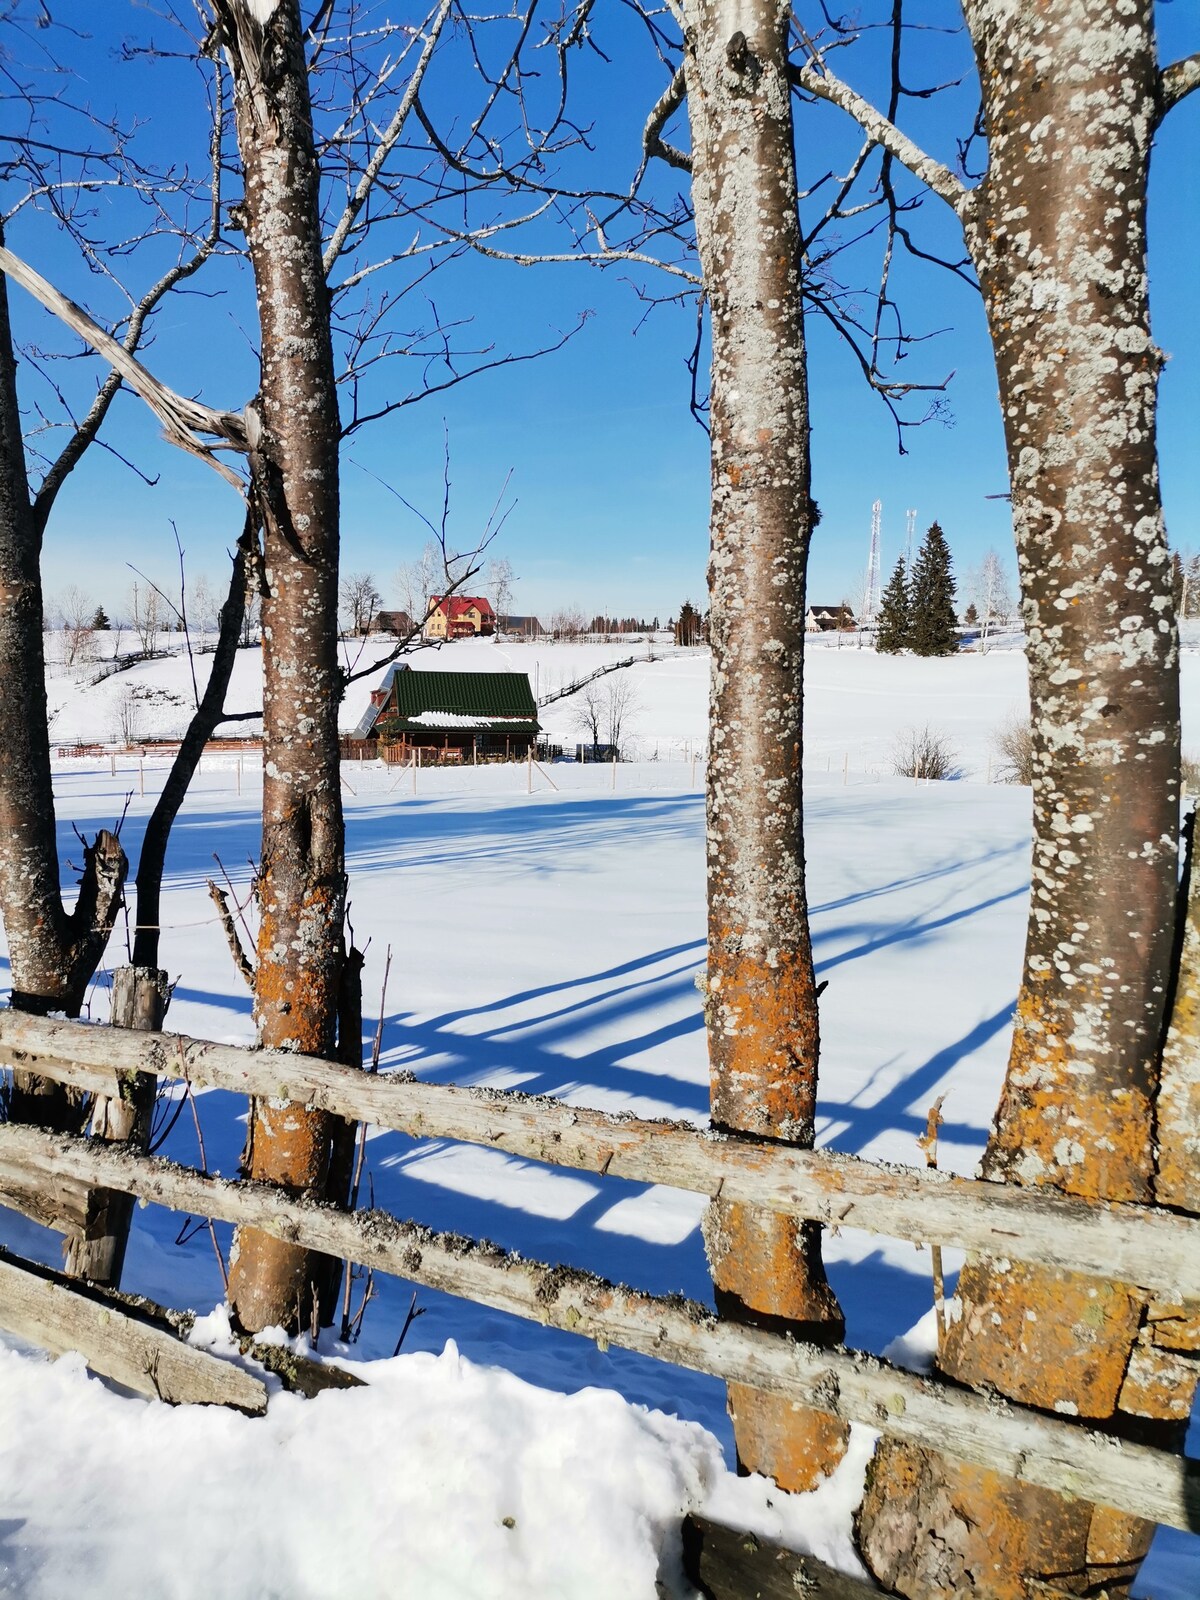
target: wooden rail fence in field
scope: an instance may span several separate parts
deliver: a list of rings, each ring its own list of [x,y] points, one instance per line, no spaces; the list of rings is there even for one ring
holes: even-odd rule
[[[516,1094],[426,1084],[401,1075],[375,1076],[310,1057],[222,1045],[162,1032],[132,1032],[7,1012],[0,1013],[0,1064],[38,1073],[93,1094],[112,1097],[141,1077],[163,1078],[308,1105],[407,1134],[464,1140],[543,1162],[735,1199],[786,1214],[1124,1281],[1200,1314],[1200,1220],[1141,1206],[1105,1204],[702,1131],[687,1125],[622,1118]],[[256,1183],[220,1179],[116,1145],[5,1124],[0,1127],[0,1201],[25,1209],[39,1195],[43,1216],[55,1213],[54,1193],[120,1192],[179,1211],[241,1224],[491,1307],[731,1381],[755,1386],[1028,1482],[1185,1530],[1200,1529],[1200,1462],[1116,1439],[1085,1426],[909,1373],[860,1353],[803,1344],[781,1335],[722,1321],[697,1303],[649,1295],[570,1268],[520,1259],[487,1244],[442,1234],[374,1210],[347,1213]],[[6,1304],[0,1281],[0,1326]]]

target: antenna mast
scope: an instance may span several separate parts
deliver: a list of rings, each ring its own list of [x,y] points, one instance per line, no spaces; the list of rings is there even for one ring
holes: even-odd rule
[[[864,622],[870,622],[875,618],[880,608],[881,598],[880,580],[881,562],[881,524],[882,502],[877,498],[872,506],[871,542],[864,587]]]
[[[907,571],[911,572],[913,560],[913,553],[916,529],[916,520],[917,512],[915,508],[909,508],[906,512],[907,523],[905,567]]]

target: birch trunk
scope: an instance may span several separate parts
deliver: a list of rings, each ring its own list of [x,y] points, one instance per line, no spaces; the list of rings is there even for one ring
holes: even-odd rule
[[[989,142],[989,176],[964,208],[967,241],[983,288],[1000,381],[1028,645],[1035,759],[1032,900],[1016,1024],[1006,1082],[984,1163],[986,1176],[1086,1197],[1141,1202],[1154,1198],[1155,1101],[1172,957],[1177,869],[1179,754],[1177,638],[1155,455],[1155,388],[1162,358],[1150,338],[1145,239],[1146,183],[1155,112],[1156,62],[1149,0],[965,1],[983,86]],[[875,1464],[860,1523],[865,1550],[879,1580],[909,1596],[1021,1600],[1033,1594],[1124,1596],[1149,1541],[1150,1525],[906,1447],[885,1447]],[[1130,1286],[1063,1272],[972,1258],[960,1279],[961,1319],[952,1325],[940,1364],[956,1380],[1165,1445],[1180,1440],[1195,1380],[1158,1332],[1171,1315]]]
[[[234,76],[236,132],[244,170],[246,235],[256,283],[261,331],[261,389],[247,416],[253,476],[264,524],[264,797],[255,1014],[261,1044],[329,1057],[335,1044],[345,898],[344,847],[336,718],[339,698],[337,640],[340,433],[329,322],[329,300],[322,263],[318,173],[298,0],[217,0],[218,23]],[[237,1236],[230,1266],[230,1296],[237,1322],[251,1333],[271,1324],[308,1326],[314,1312],[314,1287],[323,1270],[310,1251],[246,1227]],[[326,1113],[283,1102],[258,1100],[253,1104],[245,1165],[249,1175],[300,1194],[324,1194],[330,1154],[330,1121]]]
[[[805,890],[801,801],[802,657],[805,575],[811,516],[809,434],[795,168],[786,45],[789,6],[764,0],[686,0],[685,14],[695,216],[712,328],[710,629],[712,648],[711,756],[708,771],[708,930],[707,1017],[714,1126],[812,1146],[820,1033]],[[822,1269],[819,1228],[735,1202],[715,1201],[705,1231],[719,1310],[728,1318],[826,1343],[841,1340],[844,1321]],[[730,1383],[729,1402],[741,1464],[793,1490],[810,1488],[840,1460],[846,1438],[841,1423],[744,1385]]]
[[[31,504],[24,455],[6,281],[0,281],[0,723],[4,727],[5,751],[0,766],[0,903],[9,950],[13,1007],[37,1012],[62,1011],[76,1017],[110,934],[121,898],[127,863],[115,834],[103,830],[84,850],[84,867],[75,909],[67,913],[62,898],[48,736],[40,563],[42,531]],[[83,1114],[77,1099],[38,1075],[16,1072],[8,1114],[15,1120],[78,1129]]]

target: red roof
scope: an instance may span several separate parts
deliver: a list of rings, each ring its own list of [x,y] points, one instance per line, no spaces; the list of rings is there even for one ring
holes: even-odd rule
[[[483,620],[494,618],[493,608],[487,598],[454,595],[445,600],[438,596],[431,596],[430,609],[446,611],[449,621],[464,617],[469,609],[475,607]]]

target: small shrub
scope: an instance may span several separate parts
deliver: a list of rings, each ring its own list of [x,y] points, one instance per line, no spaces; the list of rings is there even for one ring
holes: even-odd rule
[[[918,779],[946,781],[960,778],[961,772],[957,754],[946,735],[926,725],[922,728],[909,728],[897,734],[892,751],[892,767],[895,774]]]
[[[995,774],[1000,782],[1028,786],[1033,781],[1033,747],[1031,726],[1028,719],[1011,715],[993,732],[992,745],[999,759]]]

